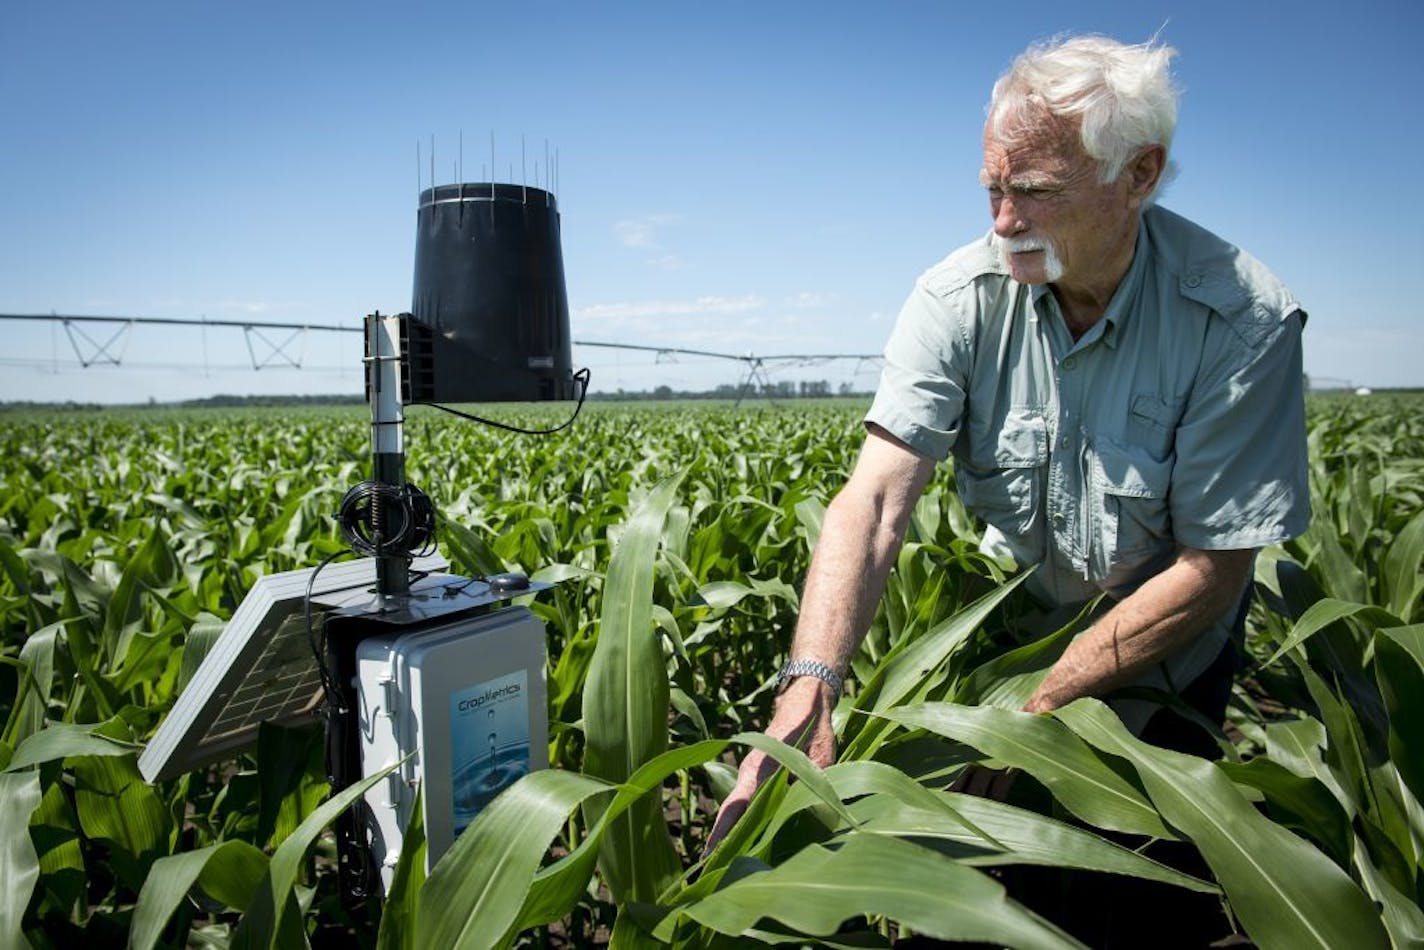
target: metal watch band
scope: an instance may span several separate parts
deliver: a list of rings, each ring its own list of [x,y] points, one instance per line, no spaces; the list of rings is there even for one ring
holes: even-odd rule
[[[806,659],[793,659],[787,661],[777,674],[776,688],[778,692],[792,679],[803,676],[810,676],[818,679],[830,686],[833,692],[833,698],[838,699],[844,691],[844,680],[831,667],[818,661]]]

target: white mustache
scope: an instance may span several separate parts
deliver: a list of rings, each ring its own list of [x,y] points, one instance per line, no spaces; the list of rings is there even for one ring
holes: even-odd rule
[[[1022,253],[1046,250],[1049,245],[1045,239],[1033,237],[1014,238],[1000,239],[1004,250],[1010,253]]]
[[[1063,275],[1064,267],[1056,248],[1050,240],[1045,237],[1028,236],[1005,238],[994,235],[994,239],[1003,258],[1007,263],[1007,255],[1031,252],[1042,252],[1046,256],[1043,263],[1046,278],[1049,283],[1057,282]]]

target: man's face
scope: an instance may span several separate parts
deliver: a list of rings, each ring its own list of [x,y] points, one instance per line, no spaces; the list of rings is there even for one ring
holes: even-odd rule
[[[1135,215],[1140,202],[1133,201],[1122,175],[1117,182],[1104,185],[1097,181],[1097,163],[1082,150],[1075,124],[1065,120],[1049,118],[1008,146],[996,140],[991,129],[986,129],[981,183],[988,189],[998,247],[1013,279],[1026,284],[1050,283],[1078,287],[1093,287],[1102,282],[1115,282],[1121,272],[1122,255],[1125,249],[1130,260],[1130,243],[1135,237]]]

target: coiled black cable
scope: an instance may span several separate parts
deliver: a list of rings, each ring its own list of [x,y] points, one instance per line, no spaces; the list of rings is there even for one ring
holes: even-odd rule
[[[347,491],[340,505],[338,520],[342,533],[351,549],[361,556],[397,556],[409,558],[432,554],[435,550],[435,509],[431,499],[417,487],[408,483],[402,486],[368,480],[360,483]]]

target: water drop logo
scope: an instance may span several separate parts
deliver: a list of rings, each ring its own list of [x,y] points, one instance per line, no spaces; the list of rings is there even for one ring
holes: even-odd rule
[[[526,671],[521,670],[500,678],[476,684],[451,695],[452,778],[454,826],[457,835],[504,789],[529,771],[529,718]]]

